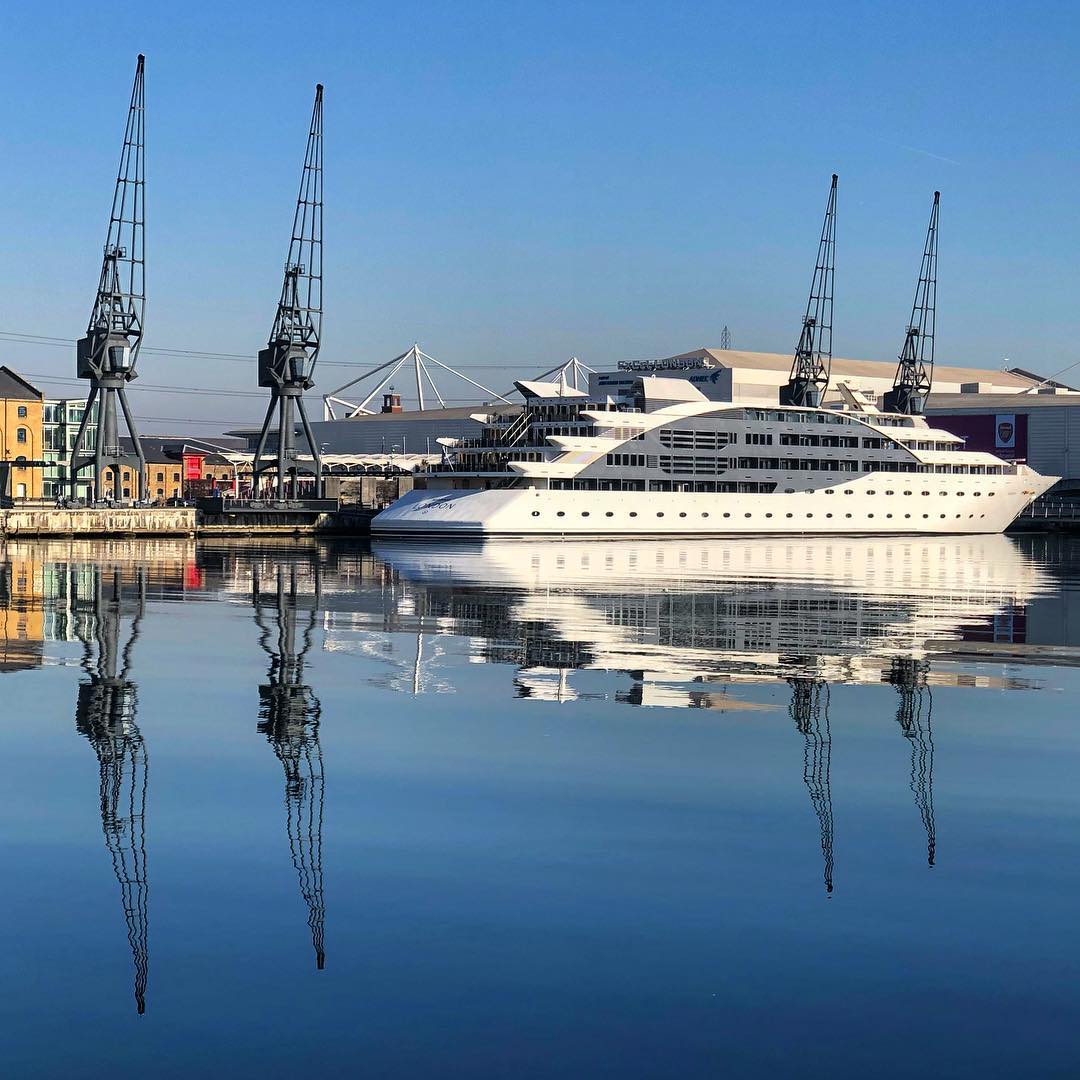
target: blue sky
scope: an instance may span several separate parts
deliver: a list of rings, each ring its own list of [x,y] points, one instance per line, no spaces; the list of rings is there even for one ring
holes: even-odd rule
[[[0,158],[4,244],[2,330],[77,338],[89,314],[136,52],[147,53],[149,302],[146,345],[251,355],[265,342],[277,296],[315,81],[326,83],[326,308],[323,360],[375,364],[419,341],[428,352],[497,388],[575,353],[592,366],[716,344],[726,323],[737,347],[787,352],[795,345],[831,172],[840,173],[834,349],[838,356],[894,358],[907,320],[932,190],[942,190],[938,359],[995,368],[1003,358],[1047,374],[1080,358],[1078,182],[1080,13],[1071,5],[504,3],[190,4],[150,9],[117,4],[7,5]],[[261,412],[257,397],[199,398],[143,391],[136,400],[147,431],[182,427],[171,420],[250,421]],[[254,390],[254,363],[179,360],[146,354],[139,364],[143,384]],[[2,361],[37,376],[70,376],[74,365],[69,349],[0,343]],[[347,368],[322,367],[319,391],[346,381]]]

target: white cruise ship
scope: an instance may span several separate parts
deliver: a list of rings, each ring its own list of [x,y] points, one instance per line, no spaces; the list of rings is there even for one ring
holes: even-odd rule
[[[923,416],[883,412],[851,392],[838,407],[799,407],[710,400],[690,379],[641,375],[621,395],[590,395],[561,383],[519,382],[524,408],[481,417],[482,436],[447,447],[443,462],[418,474],[417,488],[373,519],[374,534],[405,536],[631,536],[759,534],[998,534],[1057,480],[989,453],[965,450],[962,438],[932,427]]]

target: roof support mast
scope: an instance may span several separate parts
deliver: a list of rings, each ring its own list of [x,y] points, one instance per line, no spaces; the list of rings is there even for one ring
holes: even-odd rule
[[[320,347],[322,308],[323,151],[322,145],[323,85],[318,84],[316,92],[292,234],[277,313],[267,347],[258,353],[259,386],[270,388],[271,394],[254,457],[255,487],[266,470],[275,469],[278,499],[298,496],[298,473],[309,471],[300,465],[296,450],[295,433],[298,418],[313,461],[315,497],[322,497],[321,457],[304,407],[303,392],[314,385],[313,374]],[[277,451],[267,456],[266,446],[272,425],[277,429]]]
[[[105,474],[112,474],[112,494],[122,496],[122,466],[129,466],[138,473],[137,498],[145,498],[146,460],[126,395],[125,385],[136,377],[135,366],[143,335],[145,303],[145,167],[144,56],[139,54],[97,292],[86,334],[77,344],[77,375],[90,383],[85,409],[70,459],[70,491],[76,497],[78,473],[93,466],[93,498],[100,499],[104,493]],[[133,455],[122,450],[118,432],[118,405],[133,444]]]
[[[800,338],[796,350],[788,383],[780,388],[780,405],[819,407],[829,383],[832,353],[832,333],[837,175],[833,174],[810,293]]]
[[[934,343],[936,322],[937,244],[940,192],[935,191],[912,312],[892,389],[884,395],[884,411],[916,415],[923,415],[927,396],[931,392],[934,360]]]

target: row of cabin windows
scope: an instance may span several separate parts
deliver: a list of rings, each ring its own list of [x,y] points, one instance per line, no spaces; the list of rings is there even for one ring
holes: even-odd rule
[[[858,472],[858,461],[784,458],[770,458],[740,457],[736,463],[739,469],[759,469],[782,470],[787,472],[800,471],[852,472]]]
[[[903,444],[906,448],[918,450],[928,450],[955,451],[960,448],[956,443],[948,442],[939,442],[931,440],[903,440]]]
[[[780,446],[818,446],[838,448],[859,448],[859,439],[854,436],[823,435],[811,434],[779,433],[779,442]]]
[[[660,455],[657,460],[658,466],[662,471],[679,474],[717,475],[726,471],[729,463],[726,459],[720,459],[704,457]]]
[[[666,492],[719,492],[764,494],[775,492],[776,482],[734,481],[689,481],[667,480],[609,481],[589,479],[557,479],[551,481],[551,489],[558,490],[594,491],[598,490]]]
[[[630,454],[612,453],[606,455],[606,465],[612,466],[646,467],[646,458],[644,454]]]
[[[593,516],[593,511],[581,511],[576,515],[572,512],[559,510],[555,512],[555,518],[565,518],[569,515],[587,518]],[[710,513],[706,511],[694,513],[683,511],[677,513],[678,518],[699,517],[705,519],[710,517]],[[721,512],[717,517],[728,519],[733,516],[732,512]],[[758,516],[766,519],[774,519],[774,513],[766,512]],[[798,516],[813,520],[815,512],[807,512]],[[616,511],[605,511],[603,517],[612,518],[616,516]],[[754,513],[748,511],[742,514],[743,519],[753,519]],[[635,518],[639,516],[637,511],[626,511],[628,518]],[[662,518],[666,516],[666,511],[655,511],[655,518]],[[831,520],[834,516],[830,511],[818,516]],[[542,516],[542,511],[534,510],[531,517],[537,518]],[[875,518],[875,513],[866,513],[865,518],[870,521]],[[856,516],[850,512],[843,515],[844,519],[852,519]],[[789,512],[784,515],[787,520],[795,517],[795,513]],[[893,519],[895,514],[887,513],[882,516],[886,519]],[[905,512],[903,519],[911,519],[913,515]],[[945,512],[938,515],[943,520],[949,517]],[[931,515],[923,512],[922,519],[929,519]],[[966,516],[970,519],[975,519],[975,513],[970,513]],[[956,514],[955,518],[959,520],[963,518],[963,514]],[[978,514],[979,518],[985,518],[986,514]],[[601,516],[598,511],[596,516]]]
[[[543,425],[542,431],[536,431],[540,437],[555,436],[587,437],[596,433],[592,428],[583,426],[553,426]]]
[[[746,414],[748,419],[777,423],[811,423],[820,424],[851,425],[852,421],[842,414],[832,413],[747,409]]]
[[[758,409],[747,409],[745,415],[750,419],[778,423],[808,423],[853,425],[854,421],[841,413],[785,411]],[[909,419],[874,415],[861,418],[867,423],[877,427],[914,427],[913,421]]]
[[[618,439],[624,441],[641,441],[645,439],[646,432],[634,428],[618,427],[595,428],[589,433],[598,437]]]
[[[860,472],[860,462],[828,459],[805,459],[750,457],[740,457],[730,463],[741,469],[766,469],[787,471]],[[920,465],[912,462],[898,461],[885,462],[865,460],[861,463],[863,472],[886,472],[961,475],[1001,475],[1007,467],[1002,465]],[[691,461],[694,459],[674,459],[678,461]],[[660,458],[661,467],[666,459]]]
[[[858,494],[866,496],[874,496],[878,493],[874,488],[858,492],[853,489],[843,489],[843,494],[847,495]],[[904,496],[911,496],[915,494],[913,490],[904,490],[900,493]],[[930,490],[922,490],[919,494],[923,497],[933,495]],[[824,489],[824,494],[829,495],[836,494],[836,489]],[[885,490],[884,495],[893,496],[898,493],[893,490]],[[938,491],[940,496],[947,497],[950,493],[946,491]],[[955,491],[955,495],[961,497],[965,495],[965,491]],[[976,497],[981,497],[983,492],[975,491],[971,493]],[[794,489],[788,488],[785,493],[793,493]],[[994,497],[995,492],[987,492],[989,497]]]
[[[669,448],[682,449],[695,449],[714,450],[729,445],[737,440],[737,436],[734,432],[679,429],[660,429],[658,435],[661,445]]]

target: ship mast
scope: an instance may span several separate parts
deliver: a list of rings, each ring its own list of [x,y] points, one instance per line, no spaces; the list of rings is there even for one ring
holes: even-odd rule
[[[935,191],[913,307],[892,389],[884,395],[884,408],[887,412],[922,415],[932,386],[936,316],[937,252],[938,219],[940,192]]]
[[[788,383],[780,388],[780,404],[807,407],[820,407],[829,382],[832,354],[832,339],[837,175],[833,174],[811,287],[800,338],[796,349]]]

